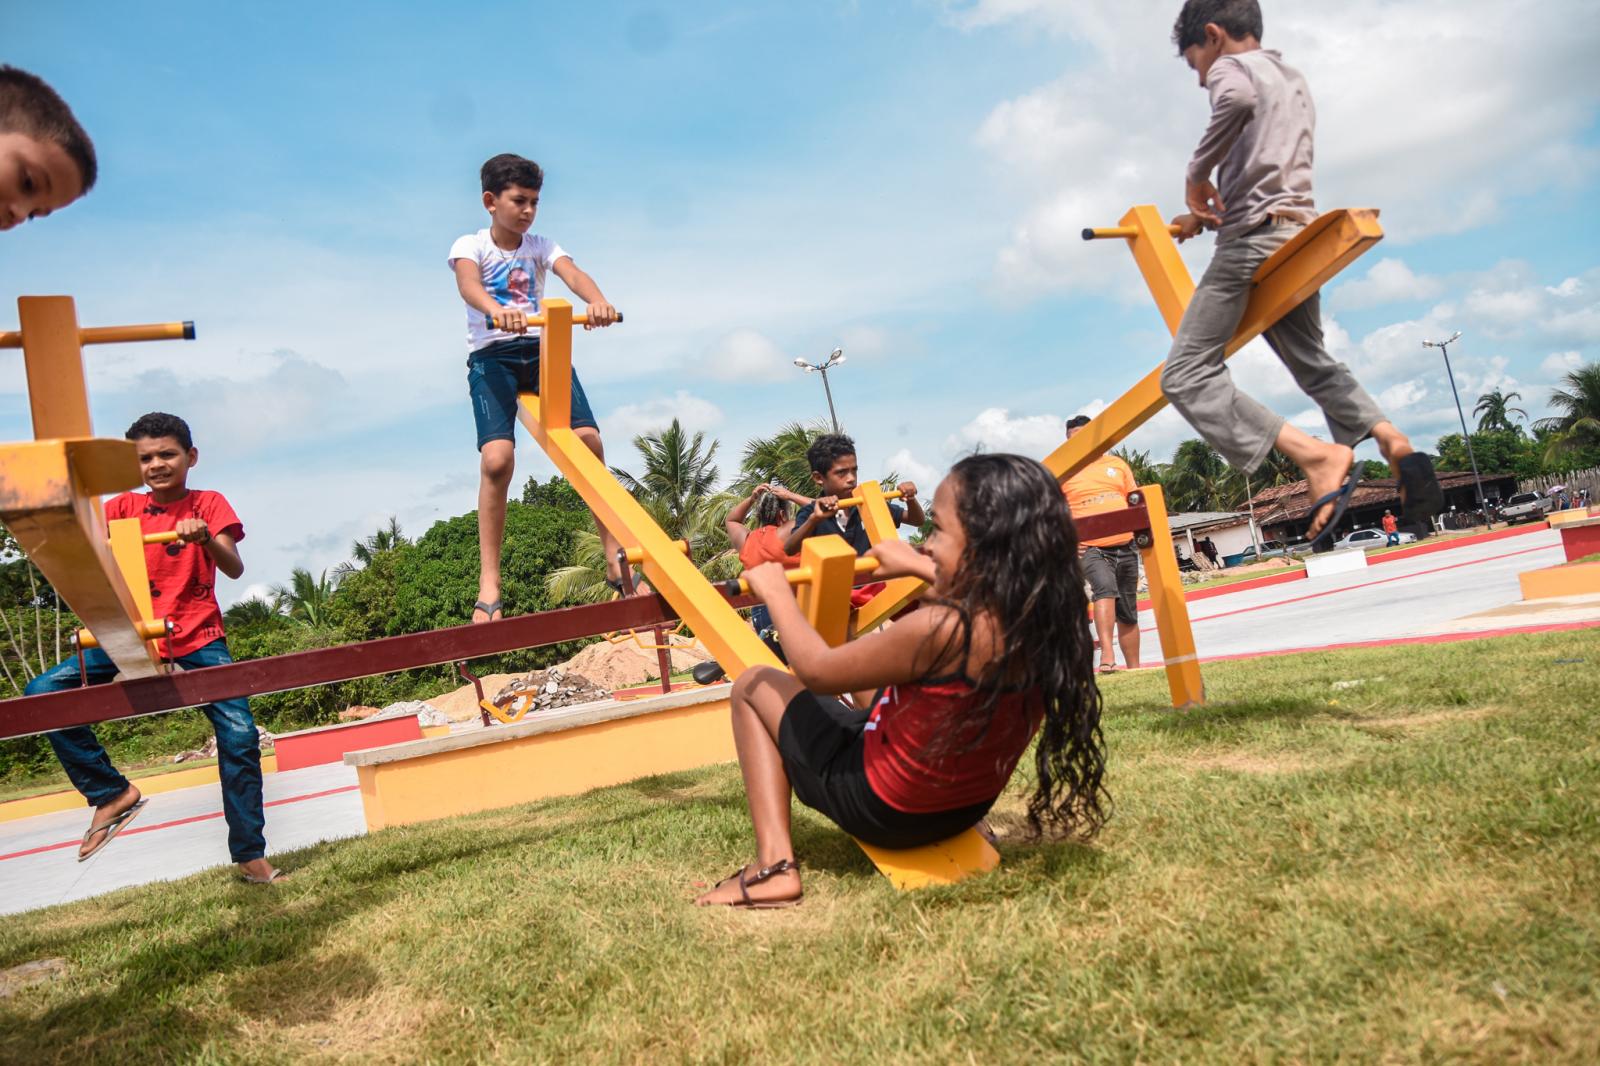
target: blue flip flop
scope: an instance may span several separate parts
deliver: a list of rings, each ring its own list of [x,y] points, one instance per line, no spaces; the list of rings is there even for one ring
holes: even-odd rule
[[[1311,542],[1313,549],[1333,532],[1337,524],[1347,510],[1360,477],[1353,463],[1345,482],[1340,489],[1324,494],[1311,505],[1308,514],[1307,533],[1319,509],[1329,503],[1334,503],[1334,509],[1328,520]]]

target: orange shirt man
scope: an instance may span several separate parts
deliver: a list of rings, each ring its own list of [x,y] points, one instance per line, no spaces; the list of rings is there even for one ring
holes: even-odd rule
[[[1094,625],[1100,645],[1100,672],[1109,673],[1116,669],[1112,639],[1113,623],[1128,669],[1139,666],[1139,633],[1137,607],[1138,557],[1132,543],[1132,532],[1079,542],[1080,564],[1090,585]],[[1127,495],[1137,488],[1134,476],[1126,461],[1106,453],[1064,483],[1062,489],[1074,518],[1127,508]],[[1066,433],[1069,438],[1091,419],[1080,415],[1066,422]]]

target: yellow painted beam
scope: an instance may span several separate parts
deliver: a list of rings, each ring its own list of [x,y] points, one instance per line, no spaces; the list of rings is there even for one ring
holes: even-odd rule
[[[1224,354],[1231,355],[1313,294],[1383,237],[1376,209],[1340,209],[1320,216],[1264,262],[1255,275],[1255,286],[1235,334]],[[1062,482],[1111,449],[1167,405],[1159,384],[1164,361],[1042,461]],[[1135,207],[1122,221],[1138,230],[1138,236],[1129,239],[1130,247],[1170,331],[1175,333],[1193,290],[1193,283],[1177,253],[1176,244],[1152,207]]]
[[[1158,485],[1138,487],[1149,515],[1151,534],[1148,544],[1140,544],[1139,548],[1148,581],[1150,598],[1173,705],[1180,710],[1204,704],[1204,684],[1171,536],[1163,489]]]
[[[136,453],[131,441],[91,440],[44,440],[0,446],[0,517],[22,548],[127,678],[148,677],[164,671],[135,624],[146,616],[116,567],[102,524],[97,495],[117,487],[132,488],[140,483]]]
[[[809,622],[831,647],[838,647],[848,640],[851,607],[850,592],[856,573],[857,556],[853,547],[840,535],[807,538],[802,545],[800,570],[809,571],[810,580],[797,584],[796,589],[799,606]]]
[[[741,617],[570,428],[571,332],[573,317],[569,301],[549,297],[542,302],[539,396],[519,396],[519,419],[584,500],[599,521],[623,544],[637,546],[643,553],[642,571],[652,587],[666,598],[732,678],[754,665],[782,666],[779,660]],[[964,860],[993,854],[993,849],[972,830],[940,845],[894,853],[895,869],[902,871],[899,882],[946,883],[993,866],[963,865]],[[382,802],[375,782],[369,807]],[[363,798],[368,799],[369,785],[363,776]],[[872,501],[864,503],[870,516]],[[876,502],[884,507],[880,492]]]

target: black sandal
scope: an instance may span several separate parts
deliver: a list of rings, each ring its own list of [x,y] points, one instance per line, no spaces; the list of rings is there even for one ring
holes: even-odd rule
[[[1443,510],[1443,496],[1430,457],[1422,452],[1413,452],[1400,459],[1396,465],[1399,475],[1403,522],[1401,528],[1414,533],[1420,541],[1433,533],[1431,519]]]
[[[800,864],[794,860],[785,858],[770,866],[759,868],[752,876],[749,866],[744,866],[717,883],[717,887],[737,878],[742,898],[722,905],[742,909],[778,909],[790,907],[802,902],[804,892],[788,899],[761,900],[753,899],[748,892],[749,887],[763,882],[782,873],[799,870]]]

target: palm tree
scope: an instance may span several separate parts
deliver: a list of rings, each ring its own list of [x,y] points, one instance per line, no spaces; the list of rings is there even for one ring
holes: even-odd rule
[[[251,596],[234,604],[224,612],[224,619],[228,628],[233,629],[253,624],[263,623],[279,616],[278,605],[259,596]]]
[[[1190,439],[1180,443],[1167,470],[1164,485],[1171,497],[1169,504],[1172,511],[1217,512],[1230,510],[1243,496],[1243,483],[1238,471],[1228,465],[1219,452],[1201,439]]]
[[[1534,423],[1535,430],[1549,434],[1546,446],[1545,461],[1554,464],[1562,458],[1590,446],[1600,446],[1600,363],[1588,363],[1568,373],[1561,381],[1565,388],[1552,391],[1549,405],[1562,413]]]
[[[1152,462],[1148,451],[1139,451],[1127,446],[1113,450],[1111,454],[1121,459],[1129,465],[1137,485],[1163,485],[1167,470],[1163,464]]]
[[[353,558],[337,565],[332,571],[335,584],[356,571],[370,565],[376,556],[411,542],[403,535],[396,516],[391,516],[386,526],[380,528],[364,540],[359,540],[352,543],[351,553]]]
[[[1511,400],[1521,398],[1518,392],[1505,393],[1498,387],[1480,396],[1474,409],[1474,414],[1479,416],[1478,428],[1479,432],[1512,431],[1519,429],[1510,420],[1508,416],[1513,413],[1518,414],[1525,422],[1527,418],[1526,410],[1509,406]]]
[[[673,538],[684,537],[697,500],[713,493],[720,472],[713,462],[720,443],[713,439],[707,448],[704,431],[697,431],[690,437],[675,418],[664,431],[636,436],[633,442],[644,463],[643,474],[637,478],[624,470],[612,468],[620,483],[637,499],[659,505],[662,528]]]
[[[277,586],[273,590],[280,612],[293,619],[314,627],[321,627],[326,620],[326,612],[333,595],[335,584],[330,578],[327,569],[316,579],[304,568],[297,567],[292,570],[290,584]]]
[[[811,471],[805,454],[816,438],[832,430],[826,422],[814,421],[809,423],[791,422],[785,424],[771,437],[750,439],[745,446],[741,463],[741,477],[735,488],[747,491],[759,483],[774,482],[799,493],[809,493],[812,489]]]

